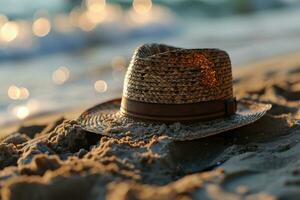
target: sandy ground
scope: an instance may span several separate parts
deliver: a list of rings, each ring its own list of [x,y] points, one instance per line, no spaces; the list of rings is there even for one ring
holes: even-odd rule
[[[74,119],[78,116],[82,109],[67,112],[41,116],[25,121],[22,126],[18,125],[11,125],[1,129],[2,139],[0,145],[0,184],[2,200],[14,199],[18,200],[27,199],[124,199],[230,199],[299,199],[300,195],[300,118],[299,106],[300,102],[300,54],[291,54],[251,64],[241,69],[234,71],[234,88],[238,98],[242,97],[272,103],[273,107],[265,116],[258,121],[248,126],[214,136],[197,140],[184,142],[174,142],[165,137],[154,136],[146,141],[134,141],[129,137],[114,139],[83,131]],[[66,115],[67,121],[61,117]]]

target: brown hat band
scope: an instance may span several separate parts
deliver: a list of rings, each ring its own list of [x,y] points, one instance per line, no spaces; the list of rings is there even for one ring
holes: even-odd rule
[[[221,100],[202,102],[197,103],[181,104],[164,104],[152,103],[140,102],[123,97],[121,105],[121,112],[126,115],[142,119],[150,120],[171,121],[175,121],[198,120],[205,120],[217,118],[234,114],[236,112],[237,106],[236,99],[232,98],[225,100]]]

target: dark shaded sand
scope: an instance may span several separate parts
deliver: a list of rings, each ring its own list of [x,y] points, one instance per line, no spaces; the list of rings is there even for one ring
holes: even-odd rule
[[[299,108],[300,100],[300,61],[282,63],[274,61],[273,65],[264,63],[249,66],[235,74],[235,91],[238,97],[256,99],[273,104],[273,108],[262,119],[251,125],[211,137],[187,142],[173,142],[167,137],[154,136],[146,141],[134,141],[129,136],[119,139],[114,139],[87,132],[80,129],[75,121],[58,118],[50,123],[39,125],[40,121],[36,118],[35,125],[23,127],[2,139],[0,146],[0,184],[2,200],[43,199],[89,199],[150,199],[241,199],[300,199],[300,124],[297,120],[300,116]]]

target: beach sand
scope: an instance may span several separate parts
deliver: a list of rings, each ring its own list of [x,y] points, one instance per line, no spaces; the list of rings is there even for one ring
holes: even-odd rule
[[[253,124],[214,136],[187,142],[174,142],[166,137],[155,136],[145,141],[135,141],[130,136],[119,139],[115,139],[83,131],[78,126],[74,119],[82,112],[82,108],[68,112],[35,117],[24,122],[22,126],[18,125],[11,125],[1,129],[2,139],[0,145],[0,184],[2,200],[43,199],[89,199],[152,199],[249,199],[300,199],[300,120],[300,55],[295,53],[250,64],[234,71],[234,89],[238,98],[247,98],[272,103],[273,107],[265,116]]]

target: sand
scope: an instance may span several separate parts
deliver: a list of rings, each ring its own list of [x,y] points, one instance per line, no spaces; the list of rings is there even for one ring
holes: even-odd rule
[[[253,124],[217,135],[197,140],[182,142],[175,142],[164,136],[154,136],[143,141],[134,140],[129,136],[117,139],[83,131],[74,119],[81,111],[71,113],[62,113],[31,119],[22,126],[16,129],[16,125],[1,130],[3,137],[0,143],[0,187],[2,200],[43,199],[86,199],[90,200],[111,199],[213,199],[249,199],[300,199],[300,120],[300,113],[299,109],[300,101],[300,59],[296,56],[289,55],[284,57],[256,63],[235,71],[234,88],[238,98],[242,97],[272,103],[273,107],[265,116]]]

